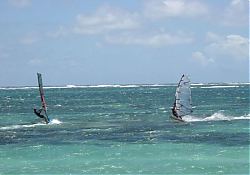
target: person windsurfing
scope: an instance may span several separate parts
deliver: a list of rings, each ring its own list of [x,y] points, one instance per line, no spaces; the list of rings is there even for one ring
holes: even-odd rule
[[[171,111],[172,115],[170,116],[172,119],[184,122],[182,118],[187,115],[191,114],[193,112],[192,110],[191,91],[190,81],[188,77],[189,76],[187,76],[183,74],[181,77],[181,78],[176,89],[175,98],[173,106],[171,109]]]
[[[45,115],[41,114],[43,110],[43,109],[36,110],[38,109],[35,108],[33,109],[35,114],[40,118],[44,119],[44,120],[46,123],[47,125],[50,121],[50,120],[48,116],[47,117],[46,112]],[[46,115],[46,117],[44,116]]]
[[[34,108],[34,113],[39,117],[44,119],[47,125],[50,121],[50,120],[47,114],[47,109],[45,99],[43,87],[42,80],[42,75],[39,73],[37,73],[38,80],[39,90],[41,100],[42,108],[38,110]]]
[[[173,116],[175,116],[177,118],[183,119],[181,118],[183,117],[179,116],[178,115],[175,108],[176,108],[176,105],[175,102],[172,108],[172,112]]]

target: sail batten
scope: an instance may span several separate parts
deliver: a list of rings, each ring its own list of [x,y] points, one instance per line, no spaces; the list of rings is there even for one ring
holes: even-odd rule
[[[183,75],[181,78],[181,79],[178,84],[175,95],[175,102],[173,107],[178,116],[181,117],[189,114],[192,113],[192,105],[191,94],[190,81],[188,77],[189,76]]]

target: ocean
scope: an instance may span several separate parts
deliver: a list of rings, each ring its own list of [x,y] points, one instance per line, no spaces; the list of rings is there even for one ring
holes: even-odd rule
[[[192,84],[192,100],[194,111],[191,115],[182,118],[187,122],[181,123],[170,120],[170,109],[173,104],[176,85],[115,85],[81,86],[70,85],[63,87],[45,87],[45,95],[48,108],[48,113],[52,121],[47,125],[39,118],[33,114],[33,108],[41,106],[38,88],[32,87],[0,88],[0,174],[214,174],[249,174],[249,145],[250,141],[249,132],[250,109],[249,98],[249,83],[242,84],[238,83],[224,84]]]

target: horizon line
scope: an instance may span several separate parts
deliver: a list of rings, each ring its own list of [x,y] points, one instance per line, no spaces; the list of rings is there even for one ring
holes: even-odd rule
[[[58,88],[65,88],[84,87],[113,87],[118,86],[116,87],[122,86],[126,87],[127,86],[169,86],[167,85],[173,86],[179,83],[155,83],[149,84],[135,83],[133,84],[72,84],[54,85],[45,85],[44,88],[49,88],[53,87]],[[250,82],[218,82],[200,83],[195,82],[190,84],[195,86],[199,85],[201,86],[204,85],[218,85],[223,84],[234,85],[232,84],[239,85],[250,85]],[[19,85],[15,86],[0,86],[0,88],[38,88],[38,86],[32,85],[24,86],[26,85]]]

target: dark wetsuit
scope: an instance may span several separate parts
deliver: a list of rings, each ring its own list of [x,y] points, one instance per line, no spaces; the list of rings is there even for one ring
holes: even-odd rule
[[[40,110],[34,109],[34,113],[39,117],[44,119],[47,124],[49,123],[49,118],[44,116],[44,115],[41,114],[41,113],[43,109],[38,109]]]
[[[182,118],[180,115],[179,117],[174,107],[172,109],[172,114],[177,118],[183,119]]]

